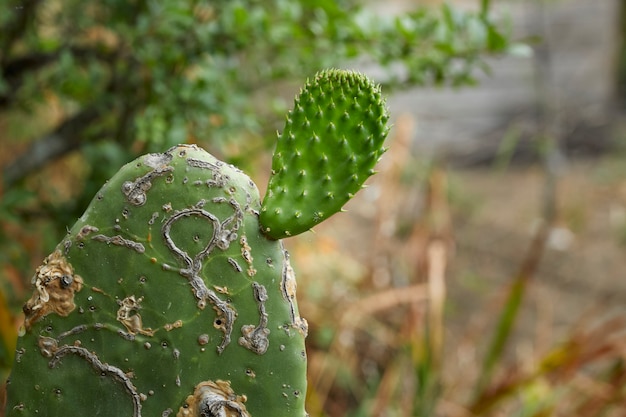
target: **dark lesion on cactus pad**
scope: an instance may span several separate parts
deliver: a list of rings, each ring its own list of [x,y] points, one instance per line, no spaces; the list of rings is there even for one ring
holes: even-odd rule
[[[281,282],[281,291],[284,299],[289,303],[290,309],[290,314],[291,322],[286,329],[295,328],[305,337],[308,335],[308,324],[306,320],[299,316],[296,306],[296,292],[297,284],[294,271],[289,260],[289,253],[283,248],[284,259],[283,264]]]
[[[73,355],[83,359],[99,374],[104,377],[110,377],[114,380],[122,385],[131,398],[133,407],[133,417],[141,417],[142,403],[141,405],[142,396],[132,382],[128,375],[119,368],[102,362],[95,353],[92,352],[76,343],[71,345],[60,345],[58,340],[50,337],[40,336],[38,340],[39,349],[43,356],[50,359],[48,365],[50,369],[56,368],[61,362],[62,358],[68,355]]]
[[[188,396],[184,404],[179,410],[176,417],[251,417],[245,406],[247,399],[245,395],[237,395],[233,390],[229,381],[218,380],[214,381],[209,380],[197,384],[192,395]]]
[[[78,233],[75,237],[76,241],[83,241],[89,234],[98,232],[99,230],[97,227],[89,225],[85,225],[80,229]]]
[[[145,248],[143,244],[123,237],[120,235],[108,236],[101,234],[99,234],[92,237],[91,239],[95,241],[106,243],[108,245],[113,245],[117,246],[124,247],[134,250],[138,253],[142,254],[145,252]]]
[[[247,272],[248,276],[252,277],[256,275],[257,271],[254,267],[253,261],[252,250],[251,246],[248,243],[247,236],[242,236],[240,240],[241,248],[241,253],[242,257],[248,266]]]
[[[121,300],[117,300],[120,307],[117,312],[117,320],[123,324],[131,335],[141,334],[147,336],[153,336],[155,332],[152,328],[143,328],[143,321],[141,316],[138,312],[141,308],[141,302],[143,301],[143,297],[136,298],[133,294]]]
[[[83,284],[83,280],[79,275],[75,274],[72,266],[62,254],[60,250],[56,250],[45,259],[43,265],[38,267],[32,281],[35,288],[34,292],[30,299],[26,302],[23,308],[25,315],[25,326],[27,330],[37,321],[50,313],[55,313],[64,317],[68,315],[75,309],[74,294],[82,289]]]
[[[155,177],[162,176],[173,171],[173,167],[165,165],[155,165],[153,170],[138,178],[133,181],[127,181],[122,184],[122,191],[129,203],[135,206],[143,206],[147,200],[147,193],[152,186],[152,182]],[[150,159],[146,157],[146,161],[150,161]]]
[[[253,286],[254,299],[257,303],[260,318],[258,326],[250,325],[246,325],[242,326],[241,331],[243,336],[239,338],[239,344],[255,353],[261,355],[265,353],[269,346],[269,340],[268,317],[265,306],[265,303],[268,299],[267,289],[262,285],[254,281]]]
[[[224,225],[228,220],[223,223],[213,214],[201,208],[195,207],[176,211],[164,224],[162,230],[164,241],[169,250],[177,257],[184,267],[178,270],[179,274],[187,279],[191,286],[199,308],[205,309],[207,301],[213,306],[220,320],[219,325],[213,324],[224,333],[222,342],[217,349],[220,354],[230,342],[234,320],[237,314],[235,309],[227,302],[223,300],[212,290],[208,288],[201,276],[201,271],[204,261],[218,245],[225,229]],[[212,236],[206,243],[204,248],[192,257],[180,242],[174,242],[172,235],[172,226],[178,222],[191,217],[197,217],[208,221],[212,227]],[[173,270],[174,268],[167,266],[166,270]]]

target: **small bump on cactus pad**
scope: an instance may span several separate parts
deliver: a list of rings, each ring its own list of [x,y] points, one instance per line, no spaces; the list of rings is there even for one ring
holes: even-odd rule
[[[384,151],[383,143],[388,131],[387,123],[389,116],[379,88],[365,76],[359,73],[341,70],[327,70],[317,74],[314,79],[308,81],[295,100],[294,107],[288,114],[284,130],[279,136],[272,163],[272,173],[262,205],[260,220],[264,233],[274,240],[303,233],[340,210],[347,201],[361,188],[366,179],[374,173],[373,169]]]
[[[55,250],[36,271],[32,280],[35,291],[25,306],[25,333],[19,338],[14,365],[7,389],[6,416],[83,416],[128,417],[152,416],[305,417],[304,402],[306,391],[306,358],[304,340],[308,325],[300,318],[295,300],[295,277],[282,243],[267,238],[259,232],[260,199],[257,188],[245,174],[195,146],[178,146],[164,153],[146,155],[124,166],[99,192],[86,211]]]

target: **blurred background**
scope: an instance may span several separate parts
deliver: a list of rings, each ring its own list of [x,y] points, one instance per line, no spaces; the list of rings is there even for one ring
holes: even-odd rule
[[[264,193],[275,137],[300,85],[322,67],[358,68],[381,84],[393,118],[387,151],[369,185],[340,213],[311,232],[286,241],[298,279],[300,311],[310,324],[308,410],[311,416],[626,416],[626,120],[623,113],[626,82],[626,4],[619,0],[389,0],[385,1],[191,0],[152,1],[146,0],[0,0],[0,357],[0,381],[9,374],[23,302],[30,296],[30,277],[80,215],[102,184],[123,164],[146,152],[161,152],[178,143],[195,143],[249,173]]]

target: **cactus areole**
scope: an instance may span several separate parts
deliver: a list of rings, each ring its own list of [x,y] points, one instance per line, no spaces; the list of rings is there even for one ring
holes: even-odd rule
[[[317,75],[298,96],[274,156],[273,173],[263,205],[255,184],[243,172],[193,145],[180,145],[160,154],[147,154],[126,165],[103,186],[81,217],[32,277],[33,294],[24,306],[25,320],[7,390],[6,416],[54,416],[305,417],[307,321],[300,317],[296,301],[296,279],[280,237],[302,233],[337,211],[366,180],[383,151],[387,114],[378,88],[361,74],[330,69]]]

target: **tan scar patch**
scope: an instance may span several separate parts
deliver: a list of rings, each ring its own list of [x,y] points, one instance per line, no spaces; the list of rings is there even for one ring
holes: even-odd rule
[[[56,250],[46,258],[43,264],[36,269],[36,272],[31,281],[35,288],[32,296],[25,304],[23,309],[25,314],[25,328],[30,328],[36,321],[52,312],[64,317],[68,315],[75,309],[74,294],[82,289],[83,281],[79,275],[74,274],[73,268],[62,254],[60,250]]]
[[[218,380],[216,381],[205,381],[197,384],[192,395],[188,396],[184,405],[179,410],[176,417],[198,417],[211,415],[227,417],[251,417],[244,404],[247,400],[246,395],[236,395],[230,385],[229,381]]]
[[[143,301],[143,297],[137,298],[133,295],[132,295],[117,302],[120,306],[117,312],[117,320],[121,322],[127,329],[129,333],[133,335],[138,334],[149,336],[154,336],[155,331],[150,328],[144,328],[141,316],[138,312],[141,308],[141,302]]]

